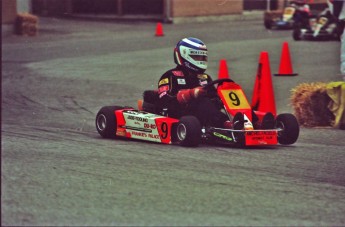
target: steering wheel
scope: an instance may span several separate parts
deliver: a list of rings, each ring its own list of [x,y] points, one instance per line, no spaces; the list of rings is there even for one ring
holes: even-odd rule
[[[203,87],[206,91],[210,90],[215,84],[218,84],[218,86],[223,84],[225,82],[230,82],[234,83],[234,81],[232,79],[228,78],[222,78],[224,79],[220,79],[214,80],[210,83]]]

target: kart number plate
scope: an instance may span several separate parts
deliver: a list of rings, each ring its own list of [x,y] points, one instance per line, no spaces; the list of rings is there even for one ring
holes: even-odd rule
[[[223,90],[221,91],[224,98],[226,102],[232,110],[233,109],[250,109],[250,106],[242,90],[238,89],[232,89],[230,90]]]

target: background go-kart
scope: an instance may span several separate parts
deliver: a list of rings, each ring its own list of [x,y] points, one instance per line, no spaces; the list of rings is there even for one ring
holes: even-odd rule
[[[288,40],[295,72],[300,74],[296,77],[273,77],[277,109],[279,113],[293,111],[289,104],[290,90],[301,82],[323,81],[328,82],[342,79],[338,76],[340,42],[293,42],[290,31],[268,31],[262,27],[262,20],[172,25],[164,25],[165,37],[154,37],[155,23],[116,23],[75,21],[41,18],[39,37],[5,36],[2,41],[2,168],[1,172],[2,194],[1,198],[2,212],[1,223],[5,225],[191,225],[313,225],[345,225],[345,219],[345,173],[344,131],[327,128],[310,129],[302,128],[299,139],[295,145],[255,149],[245,149],[203,145],[197,148],[188,148],[136,141],[101,139],[94,126],[95,115],[102,105],[134,105],[145,89],[155,88],[160,75],[173,66],[173,47],[179,39],[188,36],[195,36],[206,42],[209,50],[209,73],[216,79],[220,59],[226,58],[231,78],[243,86],[250,101],[260,51],[269,51],[272,74],[278,71],[282,42]]]

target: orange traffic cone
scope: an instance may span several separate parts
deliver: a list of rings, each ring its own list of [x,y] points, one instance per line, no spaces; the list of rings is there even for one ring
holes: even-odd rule
[[[218,73],[218,79],[221,79],[230,78],[228,70],[227,64],[225,59],[221,59],[220,61],[220,65]]]
[[[272,79],[269,60],[268,52],[261,52],[258,67],[254,88],[253,93],[251,106],[254,111],[261,112],[264,114],[267,112],[271,112],[274,115],[276,115],[276,109],[274,92],[273,88]]]
[[[291,60],[290,53],[289,49],[288,42],[284,42],[283,45],[282,49],[280,65],[279,69],[279,73],[277,74],[273,74],[276,76],[294,76],[298,75],[297,73],[293,73]]]
[[[157,23],[156,27],[156,31],[155,36],[159,37],[160,36],[164,36],[163,30],[163,26],[162,23]]]
[[[140,98],[137,102],[138,110],[142,111],[143,109],[143,100],[141,99]]]

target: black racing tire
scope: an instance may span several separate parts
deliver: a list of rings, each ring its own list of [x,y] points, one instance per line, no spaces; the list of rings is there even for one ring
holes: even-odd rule
[[[276,127],[277,129],[281,129],[281,131],[278,131],[278,141],[279,143],[284,145],[288,145],[292,144],[296,142],[299,136],[299,132],[300,130],[298,122],[295,116],[289,113],[285,113],[283,114],[279,114],[276,119]]]
[[[341,41],[341,37],[342,33],[337,30],[339,29],[334,29],[333,33],[332,31],[332,36],[335,41]]]
[[[99,134],[104,138],[116,138],[116,134],[117,122],[116,117],[114,111],[124,109],[124,107],[116,106],[106,106],[101,108],[98,112],[96,116],[95,125],[96,123],[96,128]]]
[[[173,136],[176,143],[182,146],[190,147],[194,147],[198,146],[201,141],[201,125],[198,119],[194,116],[182,116],[177,124],[174,126],[173,131]]]
[[[272,29],[272,21],[270,20],[264,20],[264,25],[266,29]]]
[[[295,41],[300,41],[301,39],[301,32],[300,28],[295,28],[293,31],[292,36]]]

